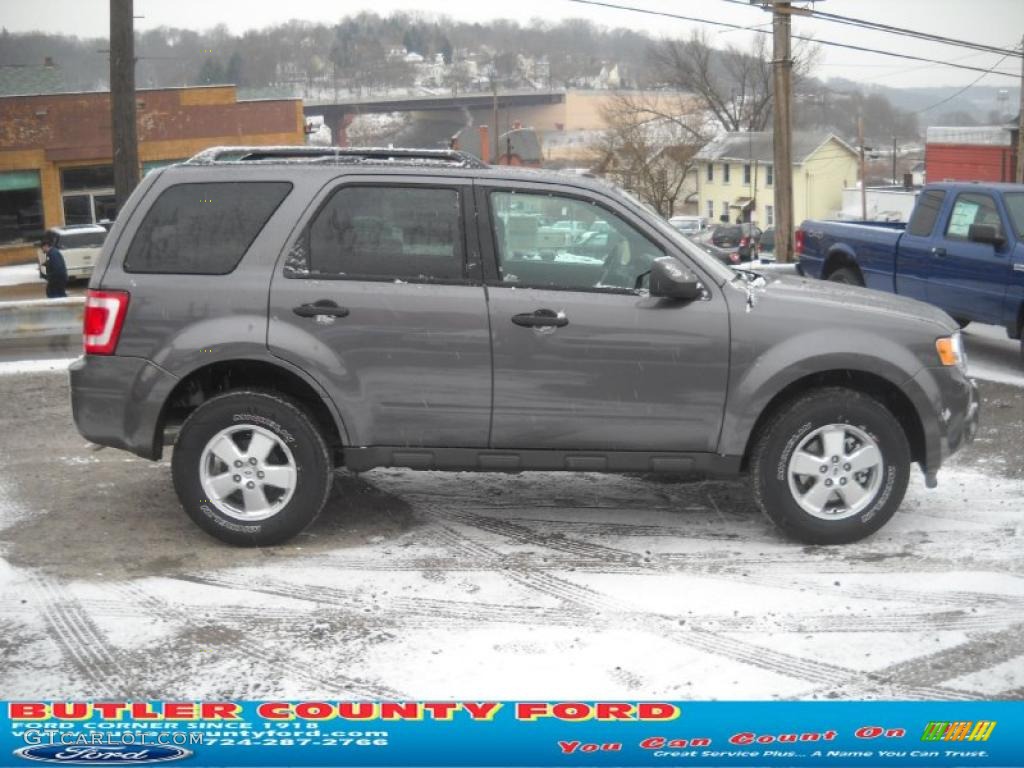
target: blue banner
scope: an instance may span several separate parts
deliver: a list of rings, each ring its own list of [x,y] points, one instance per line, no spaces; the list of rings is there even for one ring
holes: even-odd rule
[[[27,766],[32,764],[115,765],[175,762],[183,766],[630,766],[671,765],[718,766],[1024,766],[1024,702],[427,702],[332,701],[1,702],[0,765]]]

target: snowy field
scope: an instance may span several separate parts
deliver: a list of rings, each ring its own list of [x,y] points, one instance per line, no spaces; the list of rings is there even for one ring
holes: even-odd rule
[[[0,380],[4,410],[0,444],[0,698],[223,698],[630,699],[941,699],[1024,698],[1024,473],[1020,459],[1024,421],[1024,382],[1010,357],[987,362],[1005,383],[982,382],[983,421],[977,442],[941,471],[939,488],[928,492],[916,470],[903,509],[878,535],[846,547],[807,547],[782,539],[756,511],[743,482],[688,483],[642,476],[541,473],[472,475],[379,470],[358,476],[340,472],[328,508],[312,528],[289,545],[265,550],[237,550],[219,544],[194,527],[175,502],[168,462],[153,464],[114,450],[90,451],[71,426],[65,375],[59,370],[22,372],[12,363]]]

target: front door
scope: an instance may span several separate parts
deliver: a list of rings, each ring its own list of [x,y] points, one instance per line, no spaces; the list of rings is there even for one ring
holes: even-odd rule
[[[928,300],[955,317],[976,320],[987,323],[1000,323],[1003,318],[1003,306],[1011,271],[1009,247],[996,248],[992,244],[972,242],[967,238],[971,224],[993,225],[999,233],[1005,234],[1009,231],[1004,224],[995,200],[990,194],[981,192],[960,192],[953,203],[942,239],[935,239],[935,254],[928,280]]]
[[[473,221],[471,185],[423,177],[389,177],[385,185],[377,178],[360,180],[352,177],[322,194],[272,282],[268,342],[272,352],[304,369],[327,390],[342,414],[352,446],[391,446],[486,447],[490,423],[491,359],[485,292],[479,273],[475,230],[467,238],[465,221]]]
[[[536,185],[481,186],[478,181],[478,204],[489,213],[480,232],[486,243],[489,304],[494,360],[493,448],[579,450],[714,451],[718,438],[726,392],[729,354],[727,307],[721,295],[711,290],[706,300],[685,303],[652,298],[642,289],[653,258],[675,253],[673,246],[610,197],[599,204],[570,192],[554,193]],[[564,235],[566,220],[582,233],[571,238]]]

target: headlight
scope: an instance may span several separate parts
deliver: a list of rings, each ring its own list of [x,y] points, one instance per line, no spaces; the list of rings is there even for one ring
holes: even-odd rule
[[[950,336],[937,339],[935,343],[937,354],[942,364],[946,366],[956,366],[965,372],[967,368],[967,363],[966,354],[964,350],[961,333],[957,331]]]

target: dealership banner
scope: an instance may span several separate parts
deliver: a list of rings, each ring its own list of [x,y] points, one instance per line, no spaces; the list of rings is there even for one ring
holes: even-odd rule
[[[115,765],[177,762],[183,766],[635,766],[662,765],[733,766],[1024,766],[1024,702],[856,702],[412,701],[390,702],[312,700],[308,701],[3,701],[0,716],[0,765],[28,766],[32,764]]]

